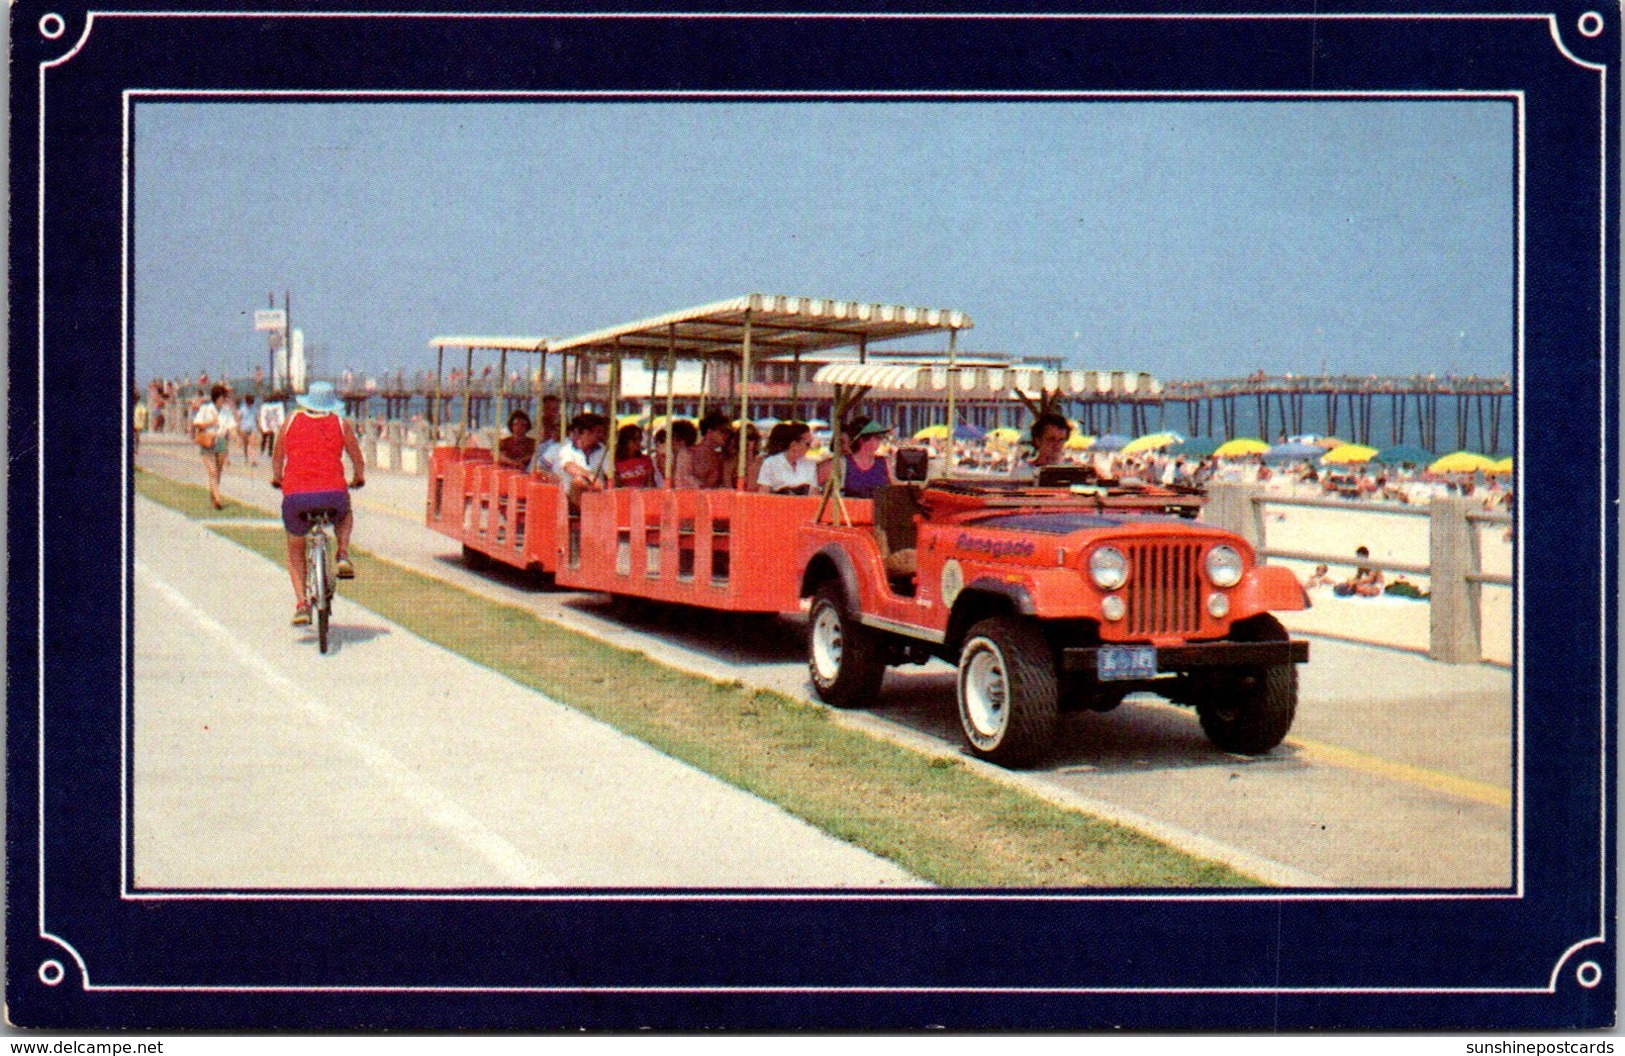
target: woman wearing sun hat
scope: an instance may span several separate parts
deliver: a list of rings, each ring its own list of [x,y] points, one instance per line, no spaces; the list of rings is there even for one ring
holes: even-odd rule
[[[872,498],[876,490],[891,483],[887,462],[878,454],[882,439],[891,432],[891,428],[861,415],[847,424],[845,431],[848,449],[842,492],[848,498]]]
[[[306,394],[295,398],[298,406],[279,431],[272,457],[272,486],[283,490],[282,514],[287,536],[287,565],[297,602],[292,623],[309,624],[311,617],[310,602],[305,596],[305,526],[302,513],[324,507],[339,511],[335,527],[337,542],[336,571],[339,578],[353,578],[355,573],[348,551],[353,522],[348,489],[363,486],[365,466],[360,444],[350,423],[340,413],[343,405],[329,382],[312,382]],[[347,488],[343,460],[348,454],[353,472]]]

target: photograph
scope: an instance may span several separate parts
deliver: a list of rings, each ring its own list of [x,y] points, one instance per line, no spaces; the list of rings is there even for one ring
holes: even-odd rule
[[[11,256],[7,1005],[18,1028],[967,1031],[1594,1030],[1614,1025],[1618,323],[1618,10],[1333,13],[762,13],[98,10],[14,8]]]

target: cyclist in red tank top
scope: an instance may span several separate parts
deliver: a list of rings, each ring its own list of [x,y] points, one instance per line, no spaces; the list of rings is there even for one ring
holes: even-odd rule
[[[310,623],[310,602],[305,596],[306,557],[304,511],[329,507],[338,511],[335,527],[337,547],[336,571],[339,578],[354,578],[355,572],[348,553],[353,521],[343,462],[347,454],[353,467],[348,489],[364,485],[365,464],[358,439],[349,421],[341,416],[342,405],[329,382],[313,382],[307,394],[296,398],[299,408],[285,421],[276,439],[272,457],[272,486],[283,490],[282,513],[287,536],[287,565],[296,598],[294,625]]]

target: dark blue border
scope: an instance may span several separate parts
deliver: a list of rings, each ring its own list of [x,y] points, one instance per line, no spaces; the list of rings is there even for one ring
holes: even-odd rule
[[[1603,7],[1604,32],[1589,40],[1575,30],[1586,4],[1552,7],[1565,55],[1544,21],[1511,19],[1199,18],[1044,20],[911,18],[513,19],[100,17],[84,46],[47,75],[44,258],[37,253],[39,66],[74,49],[87,23],[82,5],[29,2],[13,8],[12,143],[7,1002],[20,1026],[900,1029],[1299,1028],[1579,1027],[1614,1021],[1613,943],[1576,944],[1614,932],[1613,837],[1603,838],[1603,805],[1614,801],[1614,728],[1616,535],[1611,512],[1617,474],[1618,147],[1599,133],[1619,127],[1619,9]],[[833,901],[392,901],[373,899],[120,901],[121,634],[121,467],[104,456],[125,443],[120,375],[123,89],[272,91],[763,91],[1056,90],[1324,93],[1328,91],[1526,93],[1526,360],[1520,380],[1530,444],[1520,451],[1527,583],[1538,584],[1522,662],[1533,672],[1525,697],[1525,898],[955,901],[902,897]],[[39,775],[38,671],[44,669],[48,773]],[[1605,967],[1599,987],[1579,986],[1575,966],[1588,959]],[[47,987],[36,974],[47,958],[66,965],[66,979]],[[49,918],[39,927],[40,816]],[[64,17],[64,33],[45,40],[38,25],[48,10]],[[39,577],[39,510],[45,510],[45,579]],[[41,434],[37,386],[42,358],[47,413]],[[48,329],[37,328],[41,258]],[[468,988],[471,992],[398,993],[399,987]]]

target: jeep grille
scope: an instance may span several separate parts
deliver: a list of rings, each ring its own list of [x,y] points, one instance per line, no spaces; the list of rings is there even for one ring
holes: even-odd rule
[[[1186,542],[1156,542],[1152,543],[1132,543],[1124,546],[1130,565],[1127,598],[1127,625],[1130,633],[1137,635],[1192,634],[1199,629],[1202,611],[1201,544]]]

